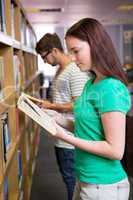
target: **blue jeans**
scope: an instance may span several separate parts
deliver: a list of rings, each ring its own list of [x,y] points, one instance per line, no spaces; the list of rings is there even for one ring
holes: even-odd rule
[[[76,179],[75,180],[74,165],[74,151],[75,151],[74,149],[70,149],[64,148],[55,147],[55,152],[57,161],[59,168],[60,171],[64,182],[65,182],[67,190],[68,198],[68,200],[72,200],[73,193],[75,185]]]

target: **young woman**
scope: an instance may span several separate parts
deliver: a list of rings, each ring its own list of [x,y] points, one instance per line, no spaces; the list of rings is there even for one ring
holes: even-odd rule
[[[123,156],[125,144],[125,119],[127,111],[130,109],[130,97],[126,86],[127,82],[120,63],[110,38],[101,24],[97,20],[89,18],[85,18],[72,26],[66,33],[66,43],[69,51],[72,55],[73,59],[79,67],[81,71],[92,71],[94,75],[93,75],[92,79],[87,82],[84,88],[82,95],[75,101],[73,110],[75,115],[75,121],[74,136],[66,135],[63,130],[57,126],[58,131],[57,132],[56,137],[61,139],[75,146],[76,148],[75,163],[75,167],[77,178],[77,182],[74,195],[73,200],[128,200],[129,192],[129,185],[126,173],[123,168],[120,162]],[[59,119],[56,114],[58,124],[59,123],[67,127],[72,124],[64,119]]]

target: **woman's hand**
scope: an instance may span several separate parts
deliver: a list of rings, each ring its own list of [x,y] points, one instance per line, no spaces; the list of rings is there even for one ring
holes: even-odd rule
[[[54,110],[47,109],[43,109],[46,113],[56,121],[56,123],[63,127],[66,127],[68,120],[69,119],[67,119],[60,113]]]
[[[62,140],[66,140],[65,139],[66,134],[64,129],[60,126],[57,124],[55,124],[56,130],[57,130],[55,135],[53,136],[55,137]]]

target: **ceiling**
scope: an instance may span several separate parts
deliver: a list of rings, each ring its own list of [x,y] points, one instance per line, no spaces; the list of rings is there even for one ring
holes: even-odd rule
[[[58,26],[68,26],[82,18],[86,17],[90,17],[98,19],[103,23],[107,24],[126,23],[133,23],[133,0],[21,0],[21,2],[27,13],[29,20],[32,24],[50,24]],[[62,12],[56,12],[56,8],[57,10]],[[42,12],[39,10],[43,9],[43,11]],[[52,11],[48,10],[50,9],[54,10]]]

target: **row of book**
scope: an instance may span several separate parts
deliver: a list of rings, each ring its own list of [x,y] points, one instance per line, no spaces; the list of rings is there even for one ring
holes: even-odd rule
[[[21,75],[20,70],[21,72],[20,65],[20,61],[18,56],[16,55],[14,55],[13,58],[13,67],[14,81],[14,85],[11,87],[15,87],[13,88],[17,91],[19,91],[21,87]],[[4,57],[0,56],[0,100],[4,100],[4,89],[7,89],[5,88],[4,87]]]
[[[29,47],[34,48],[35,48],[36,42],[36,37],[33,31],[28,22],[25,18],[22,12],[21,13],[20,30],[17,30],[21,32],[21,43]],[[5,6],[5,2],[4,0],[0,0],[0,31],[6,33],[6,23]],[[16,19],[15,14],[15,10],[17,7],[17,5],[14,0],[11,0],[10,6],[11,22],[10,20],[11,26],[11,34],[12,38],[16,39],[15,38],[15,17]]]
[[[22,180],[22,176],[23,178],[22,173],[22,165],[21,154],[19,150],[18,152],[18,156],[17,154],[18,158],[18,185],[20,186],[18,186],[21,191]],[[4,185],[3,194],[4,200],[8,200],[9,198],[9,189],[8,176],[6,176],[4,180]],[[23,193],[22,191],[21,196]]]
[[[21,191],[22,181],[22,177],[23,179],[22,172],[22,162],[21,157],[21,153],[18,149],[18,156],[17,154],[18,164],[18,186]],[[8,176],[6,176],[4,180],[4,185],[3,194],[4,200],[8,200],[9,198],[9,189]],[[22,190],[21,197],[23,193],[23,192]]]
[[[10,150],[11,146],[11,134],[9,124],[9,120],[8,113],[3,113],[1,117],[2,131],[2,142],[3,156],[2,154],[3,160],[3,168],[5,167],[8,159],[8,156],[7,155]],[[18,170],[18,187],[21,188],[22,182],[22,157],[21,152],[18,148],[17,153]],[[7,175],[4,180],[4,185],[3,194],[4,200],[8,200],[9,192],[8,175]]]
[[[29,26],[26,20],[23,16],[23,15],[22,13],[21,22],[21,26],[20,24],[21,28],[21,40],[22,44],[23,44],[29,47],[34,48],[35,48],[36,44],[36,38],[31,27]]]

